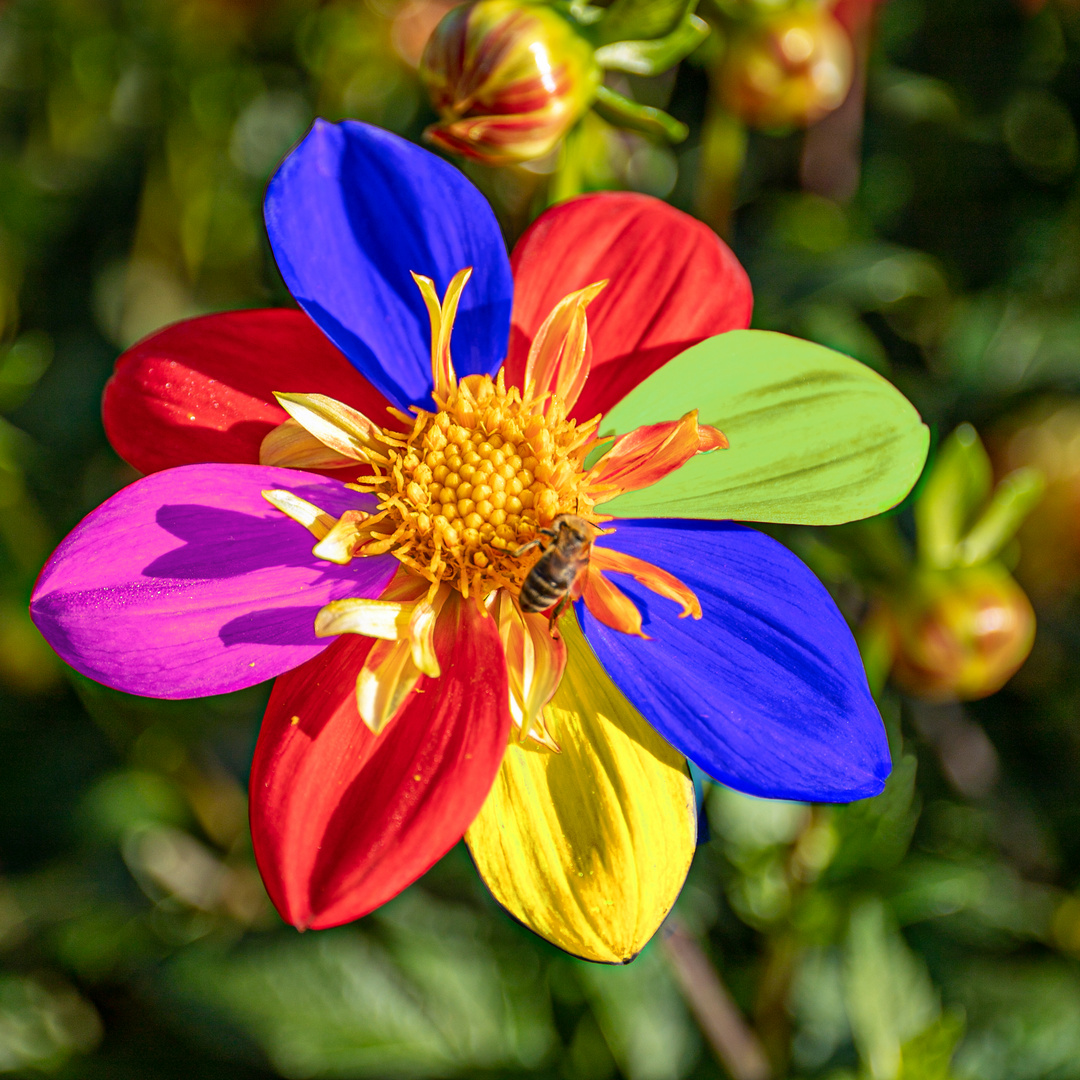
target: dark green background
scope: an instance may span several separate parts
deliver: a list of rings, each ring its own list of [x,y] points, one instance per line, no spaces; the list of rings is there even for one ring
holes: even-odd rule
[[[395,0],[346,3],[149,0],[7,0],[0,24],[0,1072],[94,1078],[523,1075],[654,1080],[723,1075],[678,991],[668,953],[656,942],[629,968],[592,967],[565,957],[511,922],[489,898],[460,849],[399,899],[353,927],[301,935],[281,925],[260,890],[247,839],[243,784],[266,688],[203,703],[144,702],[105,690],[61,670],[24,615],[32,580],[52,545],[89,510],[135,476],[106,446],[99,420],[100,391],[121,348],[166,322],[207,311],[290,302],[270,261],[259,212],[268,173],[315,115],[358,117],[416,138],[430,117],[414,74],[392,47]],[[1041,630],[1031,661],[1004,691],[972,706],[924,706],[887,692],[882,703],[898,764],[886,795],[862,805],[818,809],[756,801],[713,788],[705,805],[714,838],[702,846],[675,916],[710,956],[777,1063],[778,1077],[888,1076],[888,1048],[909,1040],[904,1077],[944,1078],[958,1037],[953,1075],[972,1080],[1080,1079],[1080,694],[1076,663],[1080,616],[1065,571],[1037,596]],[[1076,120],[1080,103],[1080,17],[1062,4],[1028,17],[1005,0],[893,0],[883,7],[870,71],[862,187],[846,207],[799,190],[800,135],[753,134],[731,241],[754,279],[757,325],[797,333],[851,353],[894,379],[941,437],[965,419],[991,437],[1036,398],[1074,393],[1080,381],[1080,229]],[[708,47],[672,76],[628,86],[691,125],[691,139],[673,151],[590,122],[586,183],[649,190],[691,210],[701,182],[698,145],[708,96]],[[784,537],[816,565],[849,613],[858,615],[866,584],[829,531],[790,530]]]

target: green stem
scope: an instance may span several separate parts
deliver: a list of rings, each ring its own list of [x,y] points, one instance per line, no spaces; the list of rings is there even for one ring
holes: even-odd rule
[[[722,236],[730,236],[732,218],[739,180],[745,161],[747,138],[745,126],[715,101],[710,104],[703,128],[698,169],[696,210],[699,216]]]

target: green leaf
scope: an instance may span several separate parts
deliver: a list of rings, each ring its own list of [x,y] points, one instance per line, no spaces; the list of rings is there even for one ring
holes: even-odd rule
[[[216,1019],[226,1030],[242,1034],[268,1057],[275,1074],[296,1077],[447,1077],[499,1070],[504,1075],[523,1075],[550,1051],[555,1038],[545,999],[530,983],[530,963],[540,969],[534,951],[518,939],[496,952],[490,922],[465,907],[440,902],[415,889],[380,910],[370,921],[317,934],[250,937],[232,944],[210,938],[176,956],[163,972],[163,984],[175,1002]]]
[[[898,866],[906,856],[920,813],[920,802],[916,787],[917,759],[910,753],[898,757],[881,795],[835,808],[832,819],[838,842],[837,852],[826,872],[828,882],[833,883],[848,880],[869,869],[880,871]]]
[[[1038,469],[1021,468],[1006,476],[997,487],[992,500],[959,545],[957,553],[958,566],[972,566],[994,557],[1013,537],[1024,519],[1042,497],[1046,486],[1045,477]]]
[[[603,43],[607,43],[635,39],[656,39],[670,34],[696,5],[696,0],[614,0],[600,25],[600,35]]]
[[[612,124],[675,142],[682,142],[688,135],[688,127],[662,110],[637,103],[609,88],[602,85],[597,89],[594,107],[601,116]]]
[[[908,1040],[924,1031],[939,1015],[938,997],[923,961],[908,947],[878,897],[868,897],[858,902],[852,912],[845,952],[844,975],[847,1009],[855,1044],[861,1060],[872,1080],[899,1080],[903,1047]]]
[[[870,617],[859,626],[856,635],[856,639],[867,677],[867,681],[874,698],[880,697],[896,658],[896,649],[893,630],[884,619]]]
[[[709,34],[710,28],[707,22],[690,13],[669,35],[653,40],[634,40],[613,42],[596,50],[595,57],[601,67],[646,76],[661,74],[690,54]]]
[[[857,361],[819,345],[774,332],[733,331],[704,341],[671,360],[628,394],[604,419],[601,431],[623,433],[642,425],[677,419],[696,407],[700,422],[720,428],[728,438],[731,448],[696,457],[651,487],[619,496],[603,508],[616,516],[665,516],[808,524],[836,524],[877,514],[897,504],[910,490],[922,469],[928,446],[928,431],[913,406],[887,381]]]
[[[915,509],[920,562],[934,567],[946,568],[956,564],[957,546],[971,516],[989,495],[992,479],[992,469],[989,459],[975,430],[970,424],[962,424],[946,440],[931,470]]]
[[[896,1080],[952,1080],[951,1061],[964,1030],[964,1021],[959,1015],[946,1013],[921,1033],[903,1044],[901,1051],[901,1066]]]
[[[631,965],[607,965],[573,961],[573,967],[591,1004],[607,1043],[624,1075],[661,1080],[689,1075],[700,1053],[700,1037],[658,942],[655,938]]]

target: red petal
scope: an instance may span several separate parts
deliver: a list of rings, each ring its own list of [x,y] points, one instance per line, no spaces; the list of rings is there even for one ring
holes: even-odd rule
[[[607,278],[610,283],[588,307],[588,328],[594,351],[590,375],[572,414],[584,420],[608,409],[666,361],[705,338],[748,326],[753,301],[748,277],[731,251],[706,225],[654,198],[638,194],[605,192],[575,198],[546,211],[526,232],[512,254],[515,288],[510,346],[506,366],[508,383],[520,386],[530,342],[551,310],[568,293]]]
[[[103,418],[108,437],[119,455],[141,472],[149,473],[176,466],[206,462],[259,463],[259,445],[269,431],[288,417],[272,397],[272,391],[320,393],[339,399],[381,422],[388,402],[360,375],[306,314],[286,308],[228,312],[192,319],[170,326],[137,343],[121,355],[103,397]]]
[[[324,928],[356,919],[384,903],[414,881],[459,841],[486,798],[506,749],[510,722],[506,669],[496,622],[453,593],[435,629],[435,650],[444,674],[438,679],[422,677],[415,694],[379,736],[374,736],[359,717],[355,704],[355,677],[373,641],[344,634],[319,657],[277,680],[262,726],[251,771],[251,817],[255,854],[270,896],[284,919],[301,928]]]

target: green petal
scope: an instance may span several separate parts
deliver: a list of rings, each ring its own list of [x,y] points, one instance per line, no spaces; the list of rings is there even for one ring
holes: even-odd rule
[[[822,346],[773,332],[737,330],[708,339],[677,356],[636,387],[603,418],[602,433],[624,433],[642,425],[677,419],[696,407],[700,423],[716,426],[727,436],[731,448],[696,457],[651,487],[622,495],[604,505],[604,511],[621,517],[662,516],[809,524],[837,524],[878,514],[900,502],[918,479],[927,454],[929,433],[913,406],[892,385],[863,364]]]
[[[588,960],[621,964],[633,958],[654,934],[676,900],[690,866],[696,843],[695,793],[683,758],[647,724],[604,672],[571,614],[559,623],[569,651],[564,677],[544,716],[562,752],[555,753],[533,744],[510,744],[492,791],[465,837],[480,874],[497,900],[519,921],[564,950]]]

